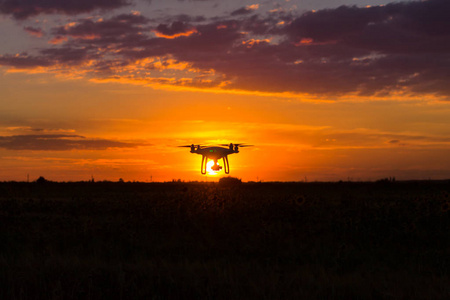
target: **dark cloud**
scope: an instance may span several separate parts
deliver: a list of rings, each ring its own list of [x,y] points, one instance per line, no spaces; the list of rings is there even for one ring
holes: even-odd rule
[[[4,136],[0,136],[0,147],[9,150],[41,150],[56,151],[79,150],[104,150],[110,148],[130,148],[145,145],[143,144],[117,141],[102,139],[89,139],[79,135],[55,134],[42,134],[40,135],[24,135]]]
[[[87,61],[99,57],[94,52],[85,47],[76,48],[68,46],[65,46],[61,48],[55,48],[43,49],[40,51],[40,55],[33,56],[25,53],[14,55],[6,55],[0,56],[0,65],[10,66],[15,68],[24,69],[29,69],[39,67],[51,67],[57,65],[75,66],[83,63]]]
[[[253,11],[253,10],[246,7],[242,7],[242,8],[236,10],[231,13],[232,16],[242,15],[246,15],[252,13]]]
[[[444,0],[427,0],[429,1],[393,3],[387,5],[362,8],[342,6],[336,9],[327,9],[303,14],[286,27],[286,32],[290,35],[292,42],[297,42],[304,38],[309,38],[316,42],[336,42],[348,44],[352,46],[387,52],[410,51],[422,51],[426,49],[425,45],[432,46],[443,39],[447,41],[445,47],[449,46],[448,36],[450,35],[450,19],[448,15],[450,11],[450,1]],[[449,51],[440,48],[441,51]]]
[[[31,16],[43,13],[56,13],[75,14],[88,12],[97,9],[113,9],[130,4],[125,0],[0,0],[0,12],[4,14],[10,14],[17,19],[25,19]]]
[[[25,68],[44,67],[52,65],[54,63],[46,57],[41,57],[31,56],[26,53],[15,55],[0,55],[0,65],[9,66],[17,68]]]
[[[74,24],[70,24],[70,26],[61,26],[54,29],[52,33],[56,35],[69,36],[76,38],[86,38],[90,40],[97,37],[100,38],[118,38],[124,35],[139,33],[139,31],[143,30],[140,26],[148,23],[148,19],[138,14],[122,14],[109,19],[96,21],[91,19],[84,19]]]
[[[175,22],[174,22],[169,26],[165,24],[161,24],[156,27],[155,31],[160,34],[167,36],[177,36],[175,35],[186,33],[193,30],[193,26],[191,26],[186,23],[178,21],[177,21]]]
[[[42,37],[44,33],[41,28],[37,28],[29,26],[25,27],[24,26],[24,30],[31,35],[38,37]]]
[[[189,56],[193,55],[195,56],[201,52],[203,56],[206,51],[210,55],[216,53],[216,54],[225,52],[231,49],[234,43],[238,41],[243,35],[239,30],[239,23],[235,21],[225,21],[227,22],[213,23],[204,25],[200,25],[196,27],[198,33],[185,38],[176,40],[166,43],[167,51],[177,55],[181,55],[185,53]]]
[[[99,57],[94,54],[90,54],[88,48],[76,48],[70,47],[64,46],[66,47],[58,48],[44,49],[40,52],[50,59],[56,61],[61,64],[65,64],[69,65],[78,64],[87,60],[87,58],[92,59]]]
[[[401,93],[412,95],[433,94],[450,98],[450,17],[450,0],[430,0],[422,1],[394,3],[383,6],[365,7],[348,6],[305,13],[297,16],[279,13],[243,15],[209,20],[181,15],[158,22],[137,14],[125,14],[99,21],[84,19],[72,24],[55,28],[52,32],[63,44],[40,50],[38,55],[0,56],[0,64],[17,67],[49,66],[58,64],[74,65],[89,61],[90,69],[87,75],[102,78],[119,78],[125,74],[119,70],[149,57],[149,64],[127,69],[128,79],[148,80],[156,83],[188,85],[199,87],[219,87],[223,89],[239,89],[253,91],[307,93],[330,97],[351,94],[384,96]],[[190,66],[190,80],[173,80],[173,74],[165,78],[160,71],[175,62],[187,62]],[[160,63],[159,69],[150,61],[156,58]],[[130,75],[129,69],[140,71]]]
[[[184,14],[181,14],[177,15],[170,17],[170,19],[176,21],[189,23],[192,22],[203,22],[207,20],[204,16],[192,16]],[[208,1],[210,0],[205,0]]]

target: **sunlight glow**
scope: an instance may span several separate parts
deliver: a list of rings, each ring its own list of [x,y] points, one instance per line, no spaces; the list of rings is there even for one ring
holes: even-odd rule
[[[213,160],[209,160],[207,163],[207,174],[210,175],[216,175],[220,172],[212,170],[213,165],[214,167],[214,162]]]

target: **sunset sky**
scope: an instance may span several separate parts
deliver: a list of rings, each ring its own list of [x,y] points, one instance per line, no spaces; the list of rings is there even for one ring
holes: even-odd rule
[[[189,153],[189,149],[175,146],[188,144],[245,143],[255,145],[229,157],[231,175],[247,181],[375,180],[388,177],[399,179],[448,179],[450,173],[450,0],[438,0],[393,2],[380,0],[286,0],[282,1],[162,0],[0,0],[0,181],[36,179],[40,176],[57,181],[100,180],[150,181],[189,180],[218,180],[224,173],[206,177],[200,174],[201,156]]]

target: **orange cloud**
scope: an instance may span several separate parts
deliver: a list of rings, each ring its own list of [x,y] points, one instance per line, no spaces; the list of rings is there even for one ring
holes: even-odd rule
[[[27,26],[29,27],[24,27],[24,30],[31,35],[36,37],[40,37],[39,38],[43,36],[43,32],[42,29],[38,28],[31,27]]]
[[[69,39],[65,36],[57,36],[47,42],[50,44],[51,44],[55,45],[60,44],[67,41]]]
[[[164,34],[160,32],[155,30],[153,31],[157,37],[169,39],[173,39],[184,36],[185,37],[191,36],[191,35],[199,32],[194,28],[190,30],[189,31],[172,34],[173,35]]]
[[[242,41],[242,44],[247,46],[247,48],[250,48],[254,46],[255,45],[257,45],[265,43],[270,43],[270,39],[248,39],[250,40]]]
[[[254,4],[246,6],[247,9],[252,10],[257,10],[259,8],[259,4]]]
[[[96,34],[86,34],[84,35],[72,35],[73,38],[78,39],[91,40],[95,39],[100,38],[100,35]]]
[[[318,42],[311,38],[302,38],[301,40],[293,44],[296,46],[301,46],[320,45],[334,45],[338,43],[339,42],[335,40],[331,40],[323,42]]]

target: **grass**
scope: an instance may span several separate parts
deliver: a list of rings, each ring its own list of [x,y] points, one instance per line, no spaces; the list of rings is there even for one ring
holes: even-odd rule
[[[304,298],[325,299],[404,299],[447,299],[450,295],[450,238],[450,181],[384,182],[372,183],[245,183],[225,188],[216,183],[0,183],[0,299],[127,299],[134,298],[157,299],[300,299]]]

